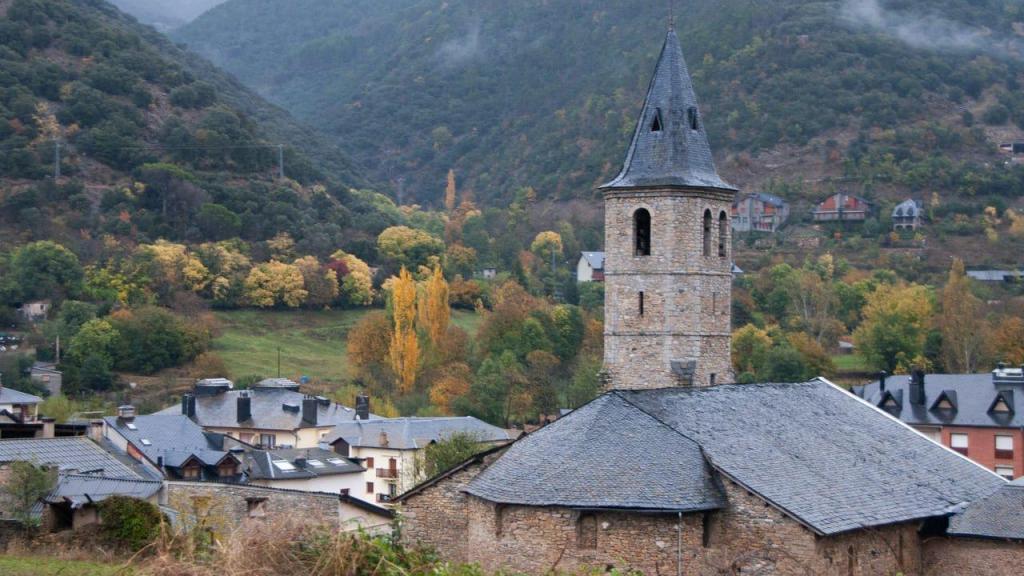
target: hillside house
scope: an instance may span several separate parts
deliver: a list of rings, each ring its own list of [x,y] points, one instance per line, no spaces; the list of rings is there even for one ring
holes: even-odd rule
[[[34,323],[45,321],[52,305],[49,300],[24,302],[18,309],[18,314],[25,322]]]
[[[39,397],[0,385],[0,438],[24,438],[51,437],[55,436],[54,423],[53,419],[39,418],[39,405],[43,399]]]
[[[300,384],[286,379],[268,379],[258,383],[248,390],[235,390],[228,379],[199,382],[191,392],[183,395],[180,406],[167,407],[156,414],[183,414],[207,431],[219,433],[263,449],[286,448],[316,448],[337,424],[354,420],[357,416],[356,410],[332,402],[326,398],[306,395],[299,392]],[[372,416],[367,412],[361,416],[368,418]]]
[[[1020,368],[1001,367],[990,373],[974,374],[926,374],[917,371],[911,377],[899,376],[887,377],[866,385],[852,388],[855,394],[914,428],[934,441],[962,454],[988,469],[1008,479],[1024,477],[1024,409],[1018,417],[1016,402],[1024,402],[1024,371]]]
[[[431,417],[377,418],[340,423],[326,440],[339,456],[360,460],[365,468],[363,490],[354,493],[376,502],[385,503],[423,479],[417,460],[429,444],[441,441],[457,433],[471,434],[484,446],[508,443],[512,438],[507,431],[472,417]]]
[[[582,252],[579,260],[577,266],[576,276],[579,283],[590,282],[604,282],[605,252]]]
[[[46,389],[50,395],[59,395],[62,390],[62,379],[63,375],[61,371],[57,370],[55,363],[49,362],[34,362],[30,370],[30,379]]]
[[[871,204],[866,200],[860,197],[840,192],[830,196],[817,205],[813,213],[814,222],[862,222],[866,220],[871,210]]]
[[[897,205],[892,212],[893,231],[906,230],[915,230],[922,224],[924,216],[923,206],[917,200],[909,199]]]
[[[765,193],[753,193],[744,195],[732,204],[732,230],[738,232],[775,232],[787,220],[790,211],[789,204],[777,196]]]
[[[976,281],[988,283],[1002,283],[1011,284],[1019,282],[1024,275],[1024,271],[1018,270],[1009,270],[987,269],[985,270],[970,270],[966,271],[966,276]]]
[[[676,575],[737,574],[921,575],[930,560],[967,555],[973,544],[947,533],[948,517],[998,491],[1007,481],[960,454],[931,441],[881,409],[823,379],[793,384],[730,384],[730,206],[737,191],[718,176],[677,35],[670,26],[621,174],[602,188],[606,221],[605,394],[538,431],[476,456],[398,496],[403,518],[401,542],[432,547],[448,561],[477,563],[483,571],[534,574],[614,570]],[[1000,565],[977,559],[964,574],[1011,574],[1024,559],[1019,545],[1001,542],[991,545],[1006,561]],[[1024,518],[1019,509],[998,514],[1008,522]],[[838,203],[838,220],[845,219],[845,200]],[[930,550],[935,535],[944,543]]]

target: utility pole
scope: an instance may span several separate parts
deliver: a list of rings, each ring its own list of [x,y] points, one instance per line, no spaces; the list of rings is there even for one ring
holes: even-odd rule
[[[284,170],[284,166],[283,145],[279,144],[278,149],[279,179],[284,179],[285,177]]]
[[[56,180],[61,177],[61,164],[60,166],[61,158],[60,152],[61,148],[61,144],[59,140],[54,140],[54,179]]]

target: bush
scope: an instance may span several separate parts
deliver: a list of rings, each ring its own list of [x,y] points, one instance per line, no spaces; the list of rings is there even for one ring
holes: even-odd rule
[[[111,539],[123,543],[134,550],[138,550],[152,542],[159,536],[163,517],[157,506],[143,500],[122,496],[113,496],[100,503],[99,508],[102,519],[102,529]]]

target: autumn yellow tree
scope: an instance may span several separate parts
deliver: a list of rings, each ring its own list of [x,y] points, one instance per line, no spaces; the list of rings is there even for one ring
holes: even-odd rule
[[[304,281],[301,271],[296,266],[276,261],[272,261],[256,266],[251,270],[244,283],[246,301],[251,305],[264,308],[282,305],[293,308],[300,306],[304,301],[308,294],[304,287]]]
[[[339,250],[332,254],[332,260],[342,262],[349,273],[342,278],[338,279],[340,299],[346,304],[356,306],[367,306],[372,304],[374,296],[373,283],[373,274],[368,264],[354,255]]]
[[[420,365],[420,353],[418,337],[415,329],[417,292],[415,282],[407,269],[403,267],[397,280],[392,283],[391,299],[394,330],[389,348],[389,359],[399,390],[404,393],[410,392],[413,388]]]
[[[984,319],[984,303],[970,292],[963,261],[957,257],[953,262],[947,282],[941,293],[942,312],[938,317],[938,324],[942,334],[943,363],[948,371],[955,373],[972,373],[976,371],[984,354],[987,341],[987,325]]]
[[[434,346],[440,346],[447,332],[450,320],[449,288],[440,266],[436,266],[426,283],[418,302],[418,315],[419,327]]]
[[[994,327],[993,344],[998,360],[1015,365],[1024,365],[1024,320],[1016,316],[1009,316],[1004,318]]]
[[[206,288],[212,279],[208,269],[199,258],[189,252],[185,245],[168,242],[164,240],[158,240],[155,244],[140,246],[140,252],[149,257],[156,266],[156,274],[159,281],[170,287],[180,287],[190,291],[199,292]]]
[[[892,372],[898,368],[905,369],[912,365],[919,365],[923,357],[923,349],[928,330],[932,323],[933,309],[933,295],[927,287],[914,284],[903,286],[883,285],[866,296],[866,304],[863,310],[863,321],[853,335],[855,343],[872,368]]]
[[[454,400],[469,393],[472,375],[470,367],[466,363],[456,362],[445,366],[441,374],[434,382],[429,391],[430,403],[444,413],[448,414],[452,413],[452,404]]]

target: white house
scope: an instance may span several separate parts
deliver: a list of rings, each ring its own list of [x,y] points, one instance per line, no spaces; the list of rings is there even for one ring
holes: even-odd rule
[[[921,225],[923,218],[923,209],[920,202],[912,199],[908,199],[896,206],[892,211],[893,230],[907,229],[912,230],[916,229]]]
[[[418,461],[422,452],[428,445],[448,438],[457,433],[473,434],[483,445],[494,445],[506,443],[513,439],[507,431],[472,417],[409,418],[378,418],[345,422],[338,425],[326,440],[339,456],[360,460],[365,468],[361,490],[353,493],[372,502],[386,503],[399,494],[410,488],[425,477]]]
[[[581,283],[586,282],[604,282],[604,274],[605,252],[582,252],[577,267],[577,281]]]
[[[327,450],[319,448],[306,448],[302,449],[286,449],[269,451],[259,450],[250,452],[245,455],[248,483],[252,485],[312,492],[320,492],[338,494],[342,493],[354,495],[362,493],[365,469],[354,461]]]

